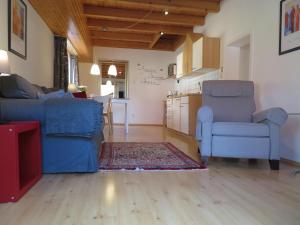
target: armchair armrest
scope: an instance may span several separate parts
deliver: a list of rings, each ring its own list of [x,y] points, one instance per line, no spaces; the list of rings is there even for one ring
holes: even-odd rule
[[[46,119],[45,123],[46,127],[46,133],[48,134],[60,136],[73,136],[86,137],[90,138],[100,133],[102,130],[104,124],[103,117],[103,105],[93,100],[81,99],[59,98],[61,99],[50,99],[45,102],[45,115]]]
[[[196,138],[201,146],[201,157],[206,157],[211,156],[212,148],[211,150],[212,133],[213,113],[213,111],[211,107],[207,106],[203,106],[198,110],[197,117],[196,136]]]
[[[211,108],[212,107],[207,106],[203,106],[198,110],[197,115],[197,121],[202,123],[207,122],[213,122],[213,112]]]
[[[253,115],[253,122],[257,123],[260,122],[265,121],[269,121],[280,126],[284,124],[286,121],[288,117],[288,116],[285,110],[281,108],[271,108],[257,113]]]
[[[197,114],[197,118],[196,133],[196,138],[197,140],[201,140],[202,138],[202,127],[203,123],[212,123],[213,121],[213,113],[212,109],[208,106],[203,106],[198,110]]]

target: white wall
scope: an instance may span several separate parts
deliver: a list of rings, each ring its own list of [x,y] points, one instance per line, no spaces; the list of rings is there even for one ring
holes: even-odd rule
[[[129,96],[130,100],[128,108],[129,114],[129,124],[162,124],[163,120],[163,101],[166,97],[168,90],[174,89],[174,80],[161,80],[157,82],[161,85],[151,85],[143,83],[143,73],[138,68],[138,64],[144,65],[146,69],[154,69],[158,70],[163,69],[162,74],[167,78],[167,71],[168,64],[176,62],[176,54],[173,52],[157,51],[111,48],[96,47],[94,50],[94,56],[95,60],[105,59],[114,60],[123,60],[128,61]],[[113,105],[114,121],[116,123],[124,123],[124,111],[121,105]],[[88,80],[81,76],[92,76],[88,74],[80,74],[80,80]],[[89,86],[91,84],[82,82],[80,84]],[[79,68],[83,68],[81,64]]]
[[[87,90],[87,94],[89,95],[93,94],[98,95],[100,95],[101,77],[102,76],[96,76],[90,75],[90,71],[92,64],[93,63],[79,63],[79,84],[88,86]]]
[[[244,80],[249,80],[250,74],[249,76],[250,64],[250,45],[247,45],[240,48],[240,52],[239,69],[239,79]]]
[[[9,52],[9,56],[11,71],[11,73],[16,73],[22,76],[32,82],[37,84],[46,86],[51,87],[53,86],[53,69],[54,47],[53,34],[47,26],[32,7],[30,3],[26,0],[24,1],[27,6],[27,59],[25,60]],[[8,23],[7,19],[8,17],[8,0],[0,0],[0,48],[7,51],[8,47]]]
[[[217,14],[210,14],[206,20],[206,24],[204,29],[207,36],[211,36],[222,37],[221,41],[222,45],[221,49],[222,59],[221,61],[224,67],[223,79],[237,79],[239,77],[230,72],[230,65],[236,63],[230,57],[226,47],[227,45],[245,35],[250,34],[251,38],[251,45],[252,61],[250,79],[255,81],[256,101],[258,110],[270,107],[281,107],[285,109],[289,112],[300,112],[300,103],[299,99],[300,95],[300,51],[296,51],[280,56],[278,55],[279,37],[279,16],[280,0],[223,0],[221,4],[221,11]],[[300,162],[300,116],[290,116],[288,121],[282,130],[282,157]],[[195,28],[196,31],[204,28]]]
[[[176,83],[175,88],[175,90],[179,93],[177,94],[182,94],[197,93],[202,92],[202,85],[203,81],[208,80],[216,80],[220,78],[220,72],[219,70],[197,76],[195,76],[187,77],[180,80],[179,83]]]

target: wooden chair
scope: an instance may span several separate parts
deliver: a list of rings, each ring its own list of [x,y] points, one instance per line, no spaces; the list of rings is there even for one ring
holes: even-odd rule
[[[107,118],[107,122],[109,129],[109,133],[110,135],[113,131],[113,118],[112,103],[112,99],[113,95],[111,94],[104,96],[93,96],[93,98],[95,101],[103,103],[103,116]]]

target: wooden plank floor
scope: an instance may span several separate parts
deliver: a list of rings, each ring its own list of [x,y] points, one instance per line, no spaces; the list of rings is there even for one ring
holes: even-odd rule
[[[282,163],[280,172],[270,171],[267,162],[262,161],[250,166],[247,161],[217,160],[210,161],[209,170],[195,171],[129,172],[100,172],[93,174],[76,174],[44,175],[41,181],[17,203],[0,204],[0,225],[7,225],[97,225],[101,224],[106,225],[197,225],[207,224],[250,225],[260,224],[281,225],[300,225],[300,176],[290,177],[290,172],[297,168]],[[179,136],[160,127],[130,127],[129,135],[125,136],[122,127],[115,127],[114,135],[107,138],[111,141],[169,141],[198,161],[197,144],[190,138]]]

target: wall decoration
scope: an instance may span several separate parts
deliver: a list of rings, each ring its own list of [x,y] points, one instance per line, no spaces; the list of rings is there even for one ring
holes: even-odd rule
[[[137,69],[140,73],[140,77],[141,77],[140,83],[147,85],[160,85],[162,80],[166,79],[164,75],[164,71],[161,67],[161,69],[148,68],[143,65],[139,63],[137,65]]]
[[[8,3],[8,50],[11,52],[24,59],[26,59],[27,53],[27,7],[23,0],[9,0]]]
[[[279,55],[285,54],[296,50],[300,49],[300,0],[282,0],[280,3],[280,27],[279,48]]]

